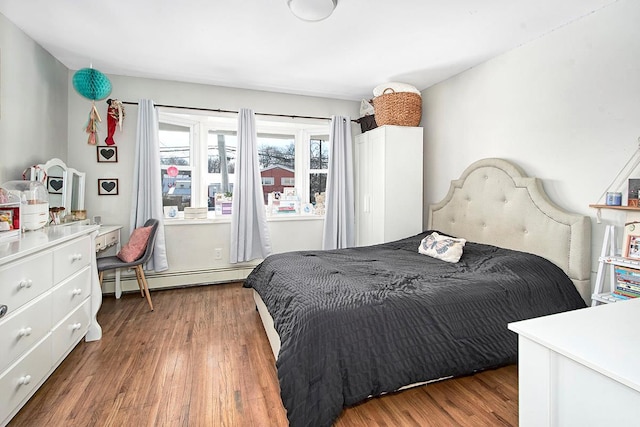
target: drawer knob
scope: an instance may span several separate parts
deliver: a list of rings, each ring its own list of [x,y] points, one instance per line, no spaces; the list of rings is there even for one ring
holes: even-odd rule
[[[4,316],[8,311],[8,306],[6,305],[0,305],[0,318]]]
[[[30,375],[26,375],[21,377],[18,379],[18,384],[21,385],[28,385],[31,381],[31,377]]]
[[[78,253],[74,254],[73,254],[71,258],[73,263],[73,261],[78,261],[82,259],[82,254]]]
[[[74,296],[80,295],[82,293],[82,289],[73,289],[72,294]]]
[[[75,330],[79,330],[82,326],[82,324],[80,323],[75,323],[71,325],[71,329],[75,331]]]
[[[25,279],[27,280],[23,280],[18,284],[19,289],[29,288],[32,286],[33,282],[31,279]]]
[[[31,327],[27,327],[27,328],[20,329],[18,333],[19,337],[31,336],[32,329]]]

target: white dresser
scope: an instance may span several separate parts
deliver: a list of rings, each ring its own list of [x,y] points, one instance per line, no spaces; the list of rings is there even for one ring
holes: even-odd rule
[[[0,356],[0,425],[5,426],[84,336],[89,341],[101,339],[102,332],[96,318],[102,299],[95,263],[95,238],[99,227],[95,225],[72,225],[61,227],[54,227],[23,233],[22,238],[0,243],[0,338],[2,345]]]
[[[355,181],[356,245],[363,246],[392,241],[423,232],[423,131],[422,127],[383,126],[356,136],[354,151]]]
[[[519,334],[518,372],[519,378],[519,423],[520,427],[567,426],[614,426],[619,427],[640,425],[636,409],[640,403],[640,370],[634,368],[640,357],[640,298],[632,300],[562,313],[509,324],[509,328]]]

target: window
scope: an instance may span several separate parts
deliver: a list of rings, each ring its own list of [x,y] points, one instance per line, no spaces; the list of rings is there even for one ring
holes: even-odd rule
[[[216,198],[232,196],[235,179],[235,169],[237,150],[237,118],[179,113],[162,110],[160,114],[160,151],[164,206],[177,206],[181,212],[186,206],[208,206],[209,210],[215,210]],[[275,191],[282,192],[285,187],[295,187],[302,203],[315,202],[315,194],[325,192],[329,153],[328,136],[328,123],[320,125],[301,124],[292,122],[272,122],[256,116],[258,154],[265,204],[268,200],[268,194]]]
[[[329,135],[324,135],[320,136],[317,135],[311,136],[309,146],[309,157],[310,161],[308,171],[309,169],[309,188],[310,202],[315,204],[315,195],[326,192],[326,185],[328,169],[329,149]]]
[[[193,129],[191,125],[185,124],[179,120],[174,120],[161,123],[159,128],[161,172],[162,176],[162,184],[163,206],[177,206],[179,210],[183,210],[185,206],[191,206],[192,148]]]

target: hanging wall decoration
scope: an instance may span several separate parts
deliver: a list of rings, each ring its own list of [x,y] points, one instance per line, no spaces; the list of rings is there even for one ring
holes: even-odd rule
[[[98,195],[118,195],[119,191],[118,186],[119,188],[118,181],[120,180],[113,178],[107,179],[98,179]]]
[[[101,163],[116,163],[118,160],[117,146],[96,146],[97,152],[97,162]]]
[[[109,105],[107,113],[107,137],[104,142],[108,145],[115,145],[115,141],[113,138],[116,129],[116,125],[122,132],[122,122],[125,116],[124,108],[122,102],[116,99],[108,99],[107,104]]]
[[[99,71],[92,68],[84,68],[77,71],[74,75],[72,81],[75,90],[82,96],[92,101],[92,107],[89,114],[89,118],[84,130],[89,134],[88,143],[94,145],[97,143],[98,124],[101,120],[100,116],[95,106],[95,101],[105,99],[111,92],[112,88],[111,83],[107,77]]]

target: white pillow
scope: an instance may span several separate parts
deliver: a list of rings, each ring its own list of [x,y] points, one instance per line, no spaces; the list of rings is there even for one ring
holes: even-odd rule
[[[425,237],[421,242],[418,251],[419,253],[433,257],[447,262],[454,263],[458,262],[462,255],[464,246],[466,242],[465,239],[439,235],[437,232],[433,232]]]
[[[390,88],[397,92],[408,92],[415,93],[421,95],[420,91],[416,87],[409,84],[397,82],[388,82],[378,85],[375,89],[374,87],[373,93],[375,97],[379,96],[383,94],[385,89]]]

